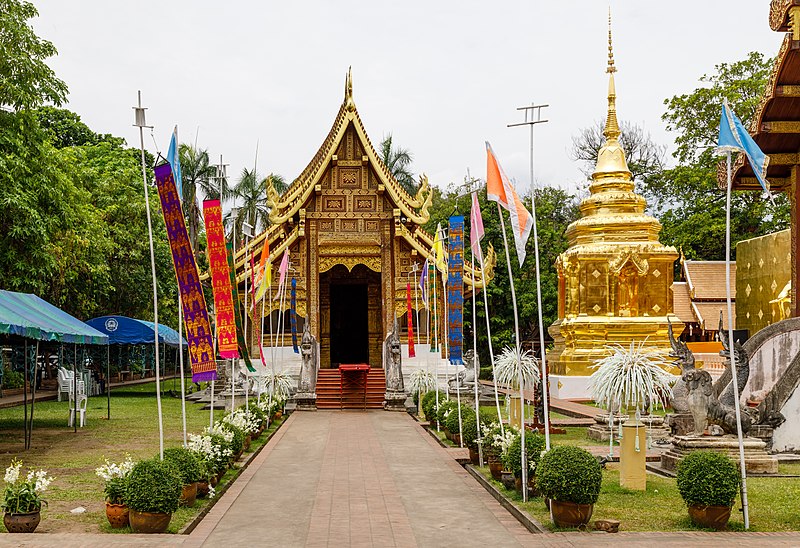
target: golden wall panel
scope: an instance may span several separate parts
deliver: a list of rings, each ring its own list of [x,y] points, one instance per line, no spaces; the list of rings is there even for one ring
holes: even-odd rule
[[[781,293],[791,278],[791,232],[789,229],[761,237],[739,242],[736,247],[736,326],[740,329],[748,329],[751,336],[761,329],[789,316],[788,301],[777,302]]]

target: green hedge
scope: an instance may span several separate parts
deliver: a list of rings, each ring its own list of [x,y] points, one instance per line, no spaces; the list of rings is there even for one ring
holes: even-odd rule
[[[195,453],[183,447],[169,448],[164,450],[164,460],[170,462],[176,466],[180,472],[183,484],[190,484],[199,481],[207,476],[204,463],[202,463]]]
[[[677,468],[677,485],[680,493],[687,505],[716,506],[731,506],[735,500],[740,486],[740,477],[737,465],[726,455],[711,451],[693,451],[680,461]]]
[[[436,411],[436,405],[437,391],[431,391],[424,394],[422,398],[422,410],[425,416],[425,418],[429,420],[435,417]],[[439,400],[440,402],[444,401],[446,397],[443,392],[439,391]]]
[[[559,501],[580,504],[594,504],[599,496],[602,480],[602,472],[600,464],[594,456],[584,449],[573,446],[557,446],[548,451],[542,458],[537,468],[536,483],[539,489],[545,497]]]
[[[180,472],[172,462],[155,459],[141,461],[135,464],[128,477],[125,500],[130,509],[142,512],[167,513],[174,513],[178,508],[183,484]]]
[[[541,434],[535,432],[527,431],[525,433],[526,459],[529,464],[529,476],[534,477],[540,462],[542,454],[546,446],[545,437]],[[504,456],[503,461],[504,469],[513,471],[516,477],[521,477],[522,468],[521,455],[521,435],[517,435]]]

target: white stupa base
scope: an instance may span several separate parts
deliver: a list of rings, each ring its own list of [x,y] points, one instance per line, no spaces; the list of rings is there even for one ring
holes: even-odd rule
[[[588,376],[572,376],[549,374],[550,396],[554,398],[569,400],[590,400],[591,398],[588,386],[590,377]]]

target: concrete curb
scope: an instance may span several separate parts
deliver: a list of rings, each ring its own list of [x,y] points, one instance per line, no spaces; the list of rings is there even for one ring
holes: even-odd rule
[[[465,468],[495,499],[531,533],[550,533],[544,526],[521,509],[506,497],[479,472],[470,464],[466,464]]]

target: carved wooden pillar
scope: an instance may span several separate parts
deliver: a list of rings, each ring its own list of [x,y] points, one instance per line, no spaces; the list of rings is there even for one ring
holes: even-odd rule
[[[789,190],[791,218],[791,311],[792,317],[798,317],[798,304],[797,293],[800,271],[798,268],[798,260],[800,260],[800,238],[798,238],[798,222],[800,222],[800,213],[797,208],[800,207],[800,200],[798,196],[800,189],[800,185],[798,179],[800,176],[800,166],[796,165],[792,167],[791,176],[791,184]]]
[[[381,290],[383,306],[382,314],[383,320],[381,339],[382,341],[392,329],[394,315],[394,281],[395,273],[393,267],[393,261],[392,252],[393,246],[391,221],[383,223],[383,227],[381,241]]]
[[[320,314],[319,305],[320,300],[319,287],[318,254],[318,239],[317,220],[315,219],[308,222],[308,236],[305,240],[306,245],[305,250],[307,259],[306,263],[307,273],[307,313],[311,332],[319,342],[321,338]]]

